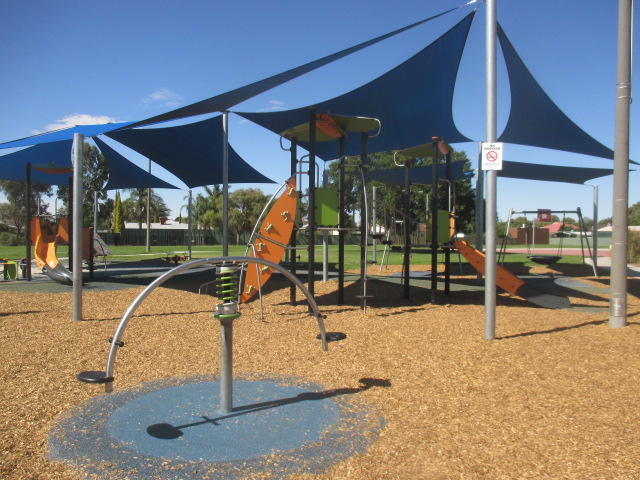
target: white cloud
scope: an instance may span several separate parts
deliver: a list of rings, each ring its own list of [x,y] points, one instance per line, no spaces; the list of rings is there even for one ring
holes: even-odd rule
[[[115,123],[118,121],[112,117],[101,115],[103,116],[98,116],[86,114],[71,114],[57,120],[53,123],[46,125],[43,130],[34,130],[32,134],[39,134],[61,129],[72,127],[78,125],[87,125],[100,124]]]
[[[274,111],[283,110],[285,105],[284,102],[276,100],[271,100],[268,102],[270,106],[260,111]]]
[[[150,106],[156,106],[173,108],[182,105],[184,101],[183,97],[167,88],[163,87],[148,95],[142,100],[142,105],[147,107]]]

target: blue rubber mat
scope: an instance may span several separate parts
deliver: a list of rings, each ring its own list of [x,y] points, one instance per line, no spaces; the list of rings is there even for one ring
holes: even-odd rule
[[[364,452],[369,444],[376,439],[384,421],[356,401],[357,393],[368,387],[356,389],[322,390],[319,386],[288,377],[276,377],[253,379],[238,379],[233,382],[234,408],[229,414],[218,411],[219,381],[213,377],[198,376],[184,379],[167,379],[146,383],[137,388],[98,396],[79,406],[60,420],[53,429],[49,441],[49,451],[52,459],[62,461],[86,476],[109,479],[139,478],[175,479],[182,478],[239,479],[261,472],[276,477],[298,473],[318,473],[349,456]]]

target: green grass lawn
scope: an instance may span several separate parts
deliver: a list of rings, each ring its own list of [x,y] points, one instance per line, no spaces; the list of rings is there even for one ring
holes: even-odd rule
[[[144,246],[109,246],[112,254],[108,259],[114,261],[136,261],[154,258],[159,258],[176,254],[185,254],[187,250],[187,245],[171,247],[167,246],[153,246],[148,253]],[[356,245],[345,245],[345,270],[360,269],[360,247]],[[213,246],[197,246],[192,248],[192,259],[216,257],[222,256],[222,245]],[[0,258],[15,260],[25,257],[25,247],[8,247],[0,246]],[[505,265],[516,264],[527,266],[537,265],[529,259],[526,254],[508,253],[505,256]],[[411,265],[431,264],[430,251],[424,247],[411,255]],[[337,272],[338,250],[337,245],[330,245],[329,250],[329,269]],[[391,265],[402,265],[402,253],[397,251],[390,251],[384,263]],[[582,256],[564,255],[558,264],[582,264]],[[322,269],[323,250],[321,245],[317,245],[315,251],[315,262],[317,271]],[[245,252],[245,246],[229,245],[229,256],[243,256]],[[308,253],[304,250],[295,250],[301,264],[305,264],[308,260]],[[68,256],[67,246],[61,246],[58,250],[58,257],[63,258]],[[379,245],[377,255],[377,265],[383,261],[383,248]],[[458,255],[454,250],[451,256],[451,262],[457,264],[459,260]],[[438,263],[444,263],[444,254],[439,253]],[[369,249],[367,260],[371,261],[374,253]],[[462,263],[468,262],[461,256]]]

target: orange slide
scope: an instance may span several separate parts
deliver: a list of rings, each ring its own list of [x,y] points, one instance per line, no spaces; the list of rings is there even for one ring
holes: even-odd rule
[[[38,266],[49,278],[60,283],[68,285],[72,285],[73,281],[72,273],[59,263],[56,254],[56,248],[58,243],[63,242],[68,242],[67,222],[66,218],[62,217],[58,228],[58,232],[54,232],[54,224],[46,220],[41,226],[39,218],[35,217],[32,220],[32,235],[36,237],[34,253],[34,258]]]
[[[546,308],[557,309],[570,308],[569,300],[565,297],[556,296],[539,291],[534,288],[529,286],[521,279],[500,265],[496,265],[496,284],[510,294],[519,296],[535,304]],[[484,275],[485,273],[485,254],[475,249],[465,241],[458,241],[453,244],[458,250],[460,254],[464,256],[475,269]]]

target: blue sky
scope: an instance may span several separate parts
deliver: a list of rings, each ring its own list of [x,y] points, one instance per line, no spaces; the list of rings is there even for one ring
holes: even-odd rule
[[[225,92],[367,40],[464,3],[460,0],[405,0],[293,1],[167,0],[116,0],[105,2],[35,0],[28,2],[0,0],[0,61],[4,68],[0,80],[0,143],[71,124],[141,120]],[[593,137],[612,149],[614,136],[618,1],[539,0],[534,2],[497,0],[498,18],[514,46],[538,82],[564,112]],[[445,32],[471,10],[466,7],[235,106],[236,111],[261,111],[294,108],[335,97],[370,81],[409,58]],[[454,115],[459,131],[478,142],[485,137],[484,5],[480,5],[461,64],[454,102]],[[586,216],[592,217],[593,189],[587,186],[508,179],[498,179],[498,215],[505,220],[511,207],[517,210],[574,210],[579,206]],[[277,182],[285,181],[289,170],[289,155],[281,150],[277,136],[232,114],[229,123],[231,144],[251,165]],[[505,161],[592,167],[613,168],[613,161],[508,144],[504,146]],[[509,93],[505,68],[500,58],[498,132],[502,131],[509,112]],[[611,215],[613,177],[605,177],[588,183],[599,185],[600,219]],[[636,120],[640,107],[636,101],[631,106],[631,158],[640,159]],[[187,191],[158,190],[177,217]],[[630,173],[629,205],[640,202],[639,173]],[[145,169],[147,160],[121,146],[118,150]],[[478,147],[476,143],[453,145],[476,159]],[[152,172],[179,186],[180,182],[156,166]],[[268,194],[277,186],[260,186]]]

